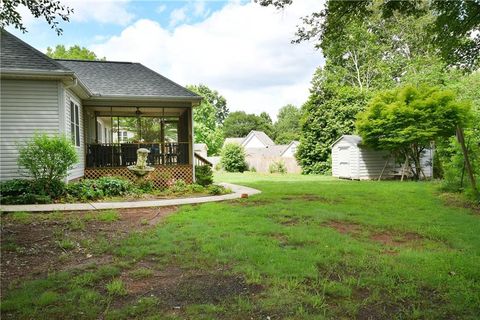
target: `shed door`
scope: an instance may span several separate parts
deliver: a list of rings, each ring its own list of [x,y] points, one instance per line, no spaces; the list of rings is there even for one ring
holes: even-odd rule
[[[350,146],[340,146],[338,151],[339,165],[338,171],[339,175],[339,177],[349,178],[351,177],[350,158]]]

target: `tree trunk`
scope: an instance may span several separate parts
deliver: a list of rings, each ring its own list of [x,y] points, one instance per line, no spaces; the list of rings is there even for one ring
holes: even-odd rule
[[[465,167],[469,176],[471,184],[471,186],[476,197],[478,198],[479,196],[478,190],[476,186],[476,183],[471,164],[469,159],[468,152],[468,151],[465,144],[464,137],[463,129],[459,126],[457,126],[457,138],[459,143],[460,143],[464,157],[465,165]]]

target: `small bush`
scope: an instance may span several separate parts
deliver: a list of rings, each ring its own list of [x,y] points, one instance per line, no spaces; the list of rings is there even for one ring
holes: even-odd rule
[[[205,187],[201,185],[197,184],[191,184],[187,187],[189,192],[194,193],[201,193],[205,191]]]
[[[272,163],[271,163],[269,167],[269,172],[272,173],[279,173],[283,174],[287,173],[287,169],[284,162],[282,161],[277,161]]]
[[[245,159],[245,152],[243,147],[238,144],[234,143],[229,143],[224,146],[221,153],[221,164],[224,169],[228,172],[243,172],[247,170],[248,166]]]
[[[187,191],[188,191],[188,187],[187,183],[183,180],[181,179],[177,179],[169,189],[171,192],[176,193],[183,193]]]
[[[213,182],[213,172],[211,166],[207,165],[204,165],[200,166],[196,166],[195,169],[195,173],[196,183],[202,186],[207,186],[212,184]]]
[[[148,180],[140,180],[137,185],[137,187],[140,191],[144,193],[148,193],[154,190],[155,188],[153,182]]]
[[[208,193],[212,195],[221,195],[226,193],[226,189],[224,187],[217,185],[210,185],[207,190],[208,190]]]
[[[104,196],[120,196],[131,192],[133,188],[133,184],[129,180],[121,178],[111,177],[102,177],[98,179],[97,178],[96,182],[98,186],[103,192]]]
[[[50,183],[52,180],[61,180],[67,175],[67,171],[78,161],[78,156],[70,140],[63,136],[50,136],[46,134],[35,134],[32,139],[23,146],[19,148],[18,164],[26,169],[34,180],[44,179]]]
[[[45,190],[42,190],[39,185],[35,185],[34,181],[22,179],[15,179],[4,182],[0,184],[0,203],[5,205],[12,204],[44,204],[52,202],[52,198],[47,194],[45,194]]]
[[[67,185],[66,192],[70,197],[83,201],[93,200],[101,198],[105,196],[119,196],[127,194],[133,191],[134,187],[130,181],[122,178],[112,177],[103,177],[95,180],[91,179],[87,179]]]
[[[66,185],[63,181],[59,180],[50,180],[43,178],[35,180],[32,181],[32,193],[39,195],[47,195],[53,199],[57,199],[65,194],[66,190]]]

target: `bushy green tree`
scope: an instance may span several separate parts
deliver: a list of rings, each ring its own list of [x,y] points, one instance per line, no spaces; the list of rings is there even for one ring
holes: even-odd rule
[[[215,109],[215,117],[217,125],[221,126],[228,115],[229,111],[226,99],[215,90],[211,89],[207,86],[203,84],[193,85],[187,86],[188,89],[200,95],[210,103]]]
[[[275,144],[287,144],[294,140],[299,140],[301,131],[300,126],[301,112],[298,108],[290,104],[285,106],[280,109],[277,116],[277,120],[274,125],[275,137]]]
[[[455,135],[456,125],[463,125],[469,122],[469,104],[457,101],[454,93],[450,91],[424,87],[418,88],[411,86],[407,86],[397,89],[380,92],[370,101],[366,110],[358,115],[357,129],[362,138],[365,145],[381,150],[386,150],[393,154],[402,158],[409,164],[416,179],[420,179],[422,174],[420,160],[423,151],[429,147],[432,141],[438,141]]]
[[[221,166],[228,172],[243,172],[247,170],[248,166],[245,159],[245,152],[244,148],[240,145],[235,143],[227,143],[223,148],[221,154]]]
[[[243,111],[237,111],[229,114],[224,123],[223,129],[225,137],[245,137],[252,130],[256,130],[265,132],[268,136],[273,137],[273,127],[271,123],[271,118],[269,123],[265,116],[264,117],[258,116],[254,114],[248,114]]]
[[[28,176],[33,179],[33,185],[40,189],[47,194],[55,197],[60,195],[63,191],[63,186],[62,179],[66,177],[68,170],[72,168],[78,161],[78,156],[74,147],[69,139],[63,136],[50,136],[46,134],[35,134],[31,140],[19,148],[18,164],[28,172]]]
[[[106,57],[101,58],[97,57],[97,55],[93,52],[84,47],[80,47],[79,45],[75,45],[71,46],[67,49],[64,45],[57,45],[54,49],[47,47],[46,55],[52,58],[57,59],[66,59],[89,60],[106,60]]]

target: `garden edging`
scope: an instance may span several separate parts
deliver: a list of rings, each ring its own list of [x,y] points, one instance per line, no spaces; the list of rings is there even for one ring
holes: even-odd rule
[[[241,198],[243,194],[247,194],[249,196],[261,193],[261,191],[256,189],[234,184],[226,183],[218,183],[221,185],[232,190],[232,193],[224,195],[187,198],[169,199],[123,202],[100,202],[78,203],[56,204],[13,205],[0,205],[0,212],[18,212],[22,211],[27,212],[69,211],[99,210],[106,209],[135,208],[152,207],[156,207],[191,204],[196,204],[229,200]]]

